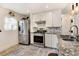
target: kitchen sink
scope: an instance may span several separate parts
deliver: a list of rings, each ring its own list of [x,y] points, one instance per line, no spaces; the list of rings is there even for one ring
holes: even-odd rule
[[[61,40],[70,41],[74,41],[74,37],[73,37],[70,35],[61,35],[59,36],[63,39]]]
[[[75,41],[72,39],[64,39],[62,40],[69,41]]]

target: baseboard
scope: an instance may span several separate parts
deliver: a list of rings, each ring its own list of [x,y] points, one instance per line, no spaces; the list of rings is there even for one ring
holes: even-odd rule
[[[59,49],[51,47],[43,46],[44,47],[37,46],[33,44],[29,44],[31,45],[42,48],[47,48],[52,49],[59,50]]]
[[[45,46],[45,48],[56,49],[54,50],[59,50],[59,49],[51,47],[49,47]]]
[[[6,56],[7,55],[16,49],[19,45],[20,44],[17,44],[13,46],[1,52],[0,51],[0,56]]]
[[[18,44],[25,45],[29,45],[31,44],[26,44],[20,43]]]

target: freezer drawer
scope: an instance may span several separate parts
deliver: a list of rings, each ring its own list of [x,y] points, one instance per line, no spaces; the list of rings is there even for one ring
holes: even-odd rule
[[[24,44],[29,44],[29,39],[28,35],[19,35],[19,43]]]

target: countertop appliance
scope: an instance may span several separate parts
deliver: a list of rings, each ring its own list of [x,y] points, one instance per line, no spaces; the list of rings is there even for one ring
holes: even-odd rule
[[[25,19],[23,19],[19,21],[19,33],[18,31],[19,39],[19,43],[24,44],[30,44],[29,33],[29,20]]]

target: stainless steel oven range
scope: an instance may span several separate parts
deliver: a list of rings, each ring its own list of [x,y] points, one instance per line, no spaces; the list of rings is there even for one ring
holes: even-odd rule
[[[45,35],[46,34],[42,33],[35,32],[34,35],[33,39],[34,37],[34,45],[36,46],[45,47]]]

